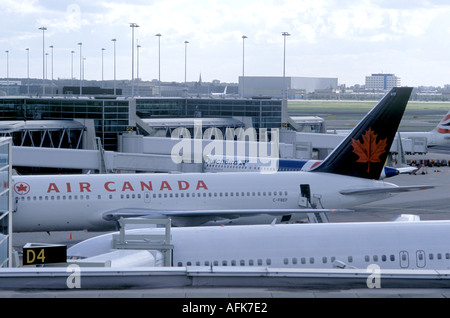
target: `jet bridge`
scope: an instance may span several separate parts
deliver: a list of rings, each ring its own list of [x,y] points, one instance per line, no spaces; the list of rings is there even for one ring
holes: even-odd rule
[[[138,219],[130,218],[124,219],[122,218],[118,221],[120,226],[120,230],[119,234],[113,234],[111,248],[109,248],[99,255],[95,255],[79,260],[70,260],[69,263],[85,267],[119,267],[124,265],[142,267],[172,267],[172,252],[174,247],[171,241],[171,219]],[[156,227],[162,230],[154,234],[144,234],[134,231],[131,235],[127,230],[128,226],[134,229],[141,227],[145,228]]]
[[[35,120],[25,121],[0,121],[0,137],[11,137],[12,139],[13,146],[43,147],[52,148],[60,148],[81,149],[83,146],[83,139],[86,129],[85,125],[75,120]]]
[[[118,235],[113,235],[113,248],[117,249],[152,250],[156,250],[160,252],[164,255],[164,266],[171,266],[172,262],[172,251],[174,247],[171,243],[171,219],[126,219],[122,218],[119,220],[120,232]],[[159,226],[164,226],[164,233],[152,235],[128,234],[126,232],[127,225],[143,225],[144,227]]]
[[[139,128],[143,130],[145,135],[156,137],[171,137],[174,130],[181,128],[187,129],[192,137],[199,131],[202,135],[209,129],[219,129],[224,137],[228,128],[234,129],[241,128],[245,129],[252,126],[251,118],[247,117],[232,117],[230,118],[157,118],[143,119],[137,118],[136,122]]]
[[[169,156],[153,154],[122,153],[102,150],[66,149],[31,147],[13,147],[13,166],[24,167],[58,168],[63,169],[78,169],[88,171],[98,171],[101,173],[109,173],[122,171],[143,171],[164,172],[181,171],[181,165],[173,162]]]

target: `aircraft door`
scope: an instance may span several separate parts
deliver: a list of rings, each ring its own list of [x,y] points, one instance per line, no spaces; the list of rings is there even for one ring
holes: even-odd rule
[[[150,203],[150,199],[151,195],[149,192],[145,192],[144,195],[144,202],[146,203]]]
[[[426,263],[426,256],[424,251],[422,250],[418,250],[416,253],[416,261],[417,267],[421,268],[425,267]]]
[[[400,267],[403,268],[408,268],[409,266],[409,256],[407,251],[400,251],[400,256],[399,254],[400,262]]]
[[[311,196],[310,185],[308,184],[301,184],[300,187],[300,194],[299,198],[298,205],[305,208],[310,207],[311,200]]]

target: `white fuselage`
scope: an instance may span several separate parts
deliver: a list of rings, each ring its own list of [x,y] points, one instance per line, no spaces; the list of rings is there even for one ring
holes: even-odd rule
[[[410,222],[332,223],[237,226],[175,228],[171,230],[173,248],[173,266],[258,266],[282,268],[333,268],[337,262],[340,267],[365,269],[372,264],[376,264],[382,269],[450,269],[450,221],[416,221]],[[111,252],[111,234],[107,234],[79,243],[68,250],[68,256],[90,257]],[[142,229],[132,230],[126,233],[152,234],[163,229]]]
[[[428,147],[448,145],[450,142],[450,133],[440,133],[435,129],[427,132],[400,132],[401,139],[409,139],[422,138],[426,139]],[[346,136],[351,132],[347,130],[338,131],[332,132],[329,134],[335,134],[339,135]]]
[[[415,138],[425,138],[427,141],[427,146],[429,147],[446,145],[450,143],[450,134],[446,133],[440,133],[435,130],[431,130],[433,131],[425,132],[401,132],[400,134],[402,138],[406,138],[410,139]]]
[[[300,184],[309,184],[311,192],[311,202],[319,208],[330,209],[350,208],[362,204],[387,198],[390,194],[352,195],[342,195],[338,191],[353,188],[365,188],[395,186],[385,182],[325,173],[293,172],[279,172],[271,174],[249,173],[231,173],[147,174],[74,175],[42,176],[13,176],[14,198],[13,231],[19,232],[28,231],[107,230],[116,228],[116,223],[103,218],[104,213],[121,209],[154,211],[156,215],[162,211],[216,210],[275,209],[301,209],[306,207],[299,204]]]

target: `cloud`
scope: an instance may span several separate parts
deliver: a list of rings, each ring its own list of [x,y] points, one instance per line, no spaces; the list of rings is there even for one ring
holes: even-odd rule
[[[20,16],[32,14],[38,14],[42,13],[43,9],[42,8],[37,0],[25,0],[21,1],[9,0],[2,0],[2,8],[3,14],[10,15],[20,15]]]
[[[53,32],[66,32],[76,31],[80,30],[83,26],[87,26],[91,24],[86,17],[83,18],[81,7],[77,4],[69,4],[64,12],[54,11],[42,18],[37,18],[37,25],[41,25],[53,30]]]
[[[189,40],[189,74],[195,74],[195,80],[201,71],[204,80],[209,80],[208,76],[234,82],[242,70],[242,34],[247,35],[246,46],[246,74],[279,75],[281,70],[283,43],[282,32],[287,30],[291,35],[287,40],[288,74],[295,76],[337,76],[345,82],[347,78],[364,78],[367,72],[384,70],[388,71],[400,64],[409,63],[401,71],[414,66],[418,69],[448,63],[446,54],[450,49],[450,42],[444,41],[450,33],[450,4],[443,0],[426,1],[422,0],[399,1],[385,0],[272,0],[210,0],[135,0],[131,2],[119,0],[73,0],[69,1],[51,0],[2,0],[3,17],[0,23],[0,42],[5,49],[9,49],[11,61],[18,55],[23,56],[24,47],[30,47],[30,53],[42,51],[42,34],[37,28],[41,26],[47,26],[46,43],[55,45],[55,58],[62,58],[60,69],[66,72],[71,50],[77,50],[76,42],[83,42],[83,52],[93,67],[88,71],[98,78],[99,48],[106,47],[106,59],[110,63],[113,38],[117,38],[118,59],[122,67],[119,73],[122,78],[129,77],[131,31],[128,23],[134,22],[140,25],[136,32],[136,37],[142,46],[141,52],[142,74],[144,79],[156,78],[157,42],[156,33],[162,33],[161,43],[163,70],[163,80],[179,80],[183,79],[184,41]],[[441,81],[445,80],[445,66],[434,70]],[[14,49],[20,50],[20,54],[15,54]]]

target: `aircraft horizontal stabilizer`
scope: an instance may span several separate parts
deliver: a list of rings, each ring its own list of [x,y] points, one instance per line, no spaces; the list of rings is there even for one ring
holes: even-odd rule
[[[421,221],[420,218],[420,216],[411,214],[402,214],[390,220],[392,222],[417,222]]]
[[[121,209],[112,211],[103,214],[103,219],[110,221],[116,221],[121,218],[149,217],[151,218],[172,217],[196,217],[209,216],[229,218],[243,217],[266,214],[267,215],[281,215],[299,213],[332,213],[353,212],[353,210],[347,209],[263,209],[225,210],[200,210],[178,211],[164,211],[132,209]]]
[[[398,170],[400,174],[405,174],[412,173],[418,170],[418,168],[416,167],[412,167],[408,166],[406,167],[396,167],[396,170]]]
[[[400,186],[396,187],[374,188],[367,188],[353,189],[343,190],[339,191],[340,194],[347,195],[368,195],[372,194],[391,193],[399,193],[412,191],[425,190],[435,188],[435,186],[431,185],[418,185],[416,186]]]

